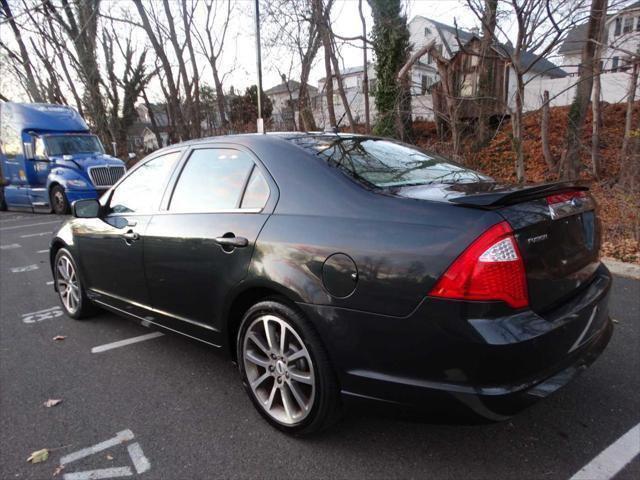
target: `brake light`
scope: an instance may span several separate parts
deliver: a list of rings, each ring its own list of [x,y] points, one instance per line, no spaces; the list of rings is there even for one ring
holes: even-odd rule
[[[477,301],[503,301],[514,308],[522,308],[528,306],[527,284],[524,264],[511,228],[508,222],[504,221],[491,227],[473,242],[451,265],[438,281],[429,294],[431,296],[446,298]]]
[[[574,199],[583,199],[587,197],[587,191],[572,191],[568,192],[557,194],[547,196],[546,198],[548,205],[554,205],[569,202]]]

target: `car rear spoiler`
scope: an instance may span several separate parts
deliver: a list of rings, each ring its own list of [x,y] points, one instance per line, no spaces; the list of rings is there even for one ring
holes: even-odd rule
[[[561,181],[532,185],[517,185],[509,186],[490,192],[457,197],[448,199],[450,202],[467,206],[482,208],[488,208],[505,206],[545,197],[553,193],[559,193],[571,190],[589,190],[588,186],[582,182],[568,181]]]

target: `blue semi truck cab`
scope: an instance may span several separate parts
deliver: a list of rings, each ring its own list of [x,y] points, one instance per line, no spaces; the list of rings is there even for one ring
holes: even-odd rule
[[[72,202],[79,199],[97,198],[125,174],[125,165],[123,161],[105,154],[103,146],[97,136],[92,134],[82,117],[71,107],[59,105],[0,102],[0,208],[4,209],[63,214],[67,213]]]

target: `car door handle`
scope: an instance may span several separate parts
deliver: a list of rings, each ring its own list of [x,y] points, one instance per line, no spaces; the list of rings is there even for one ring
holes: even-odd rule
[[[140,239],[140,234],[131,230],[130,230],[123,234],[122,233],[122,237],[128,242],[136,241]]]
[[[249,243],[247,238],[242,237],[228,236],[224,236],[222,237],[216,237],[215,242],[223,247],[232,248],[242,248],[247,247]]]

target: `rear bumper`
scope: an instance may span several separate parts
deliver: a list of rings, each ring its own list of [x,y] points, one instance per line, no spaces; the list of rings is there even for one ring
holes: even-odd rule
[[[562,387],[594,361],[602,352],[611,338],[613,327],[608,314],[608,305],[611,277],[606,267],[600,266],[591,283],[572,299],[553,311],[541,315],[528,311],[497,318],[477,318],[474,314],[478,309],[462,302],[426,298],[411,315],[401,318],[307,304],[300,305],[315,323],[336,367],[344,396],[427,407],[459,403],[490,419],[504,418]]]

